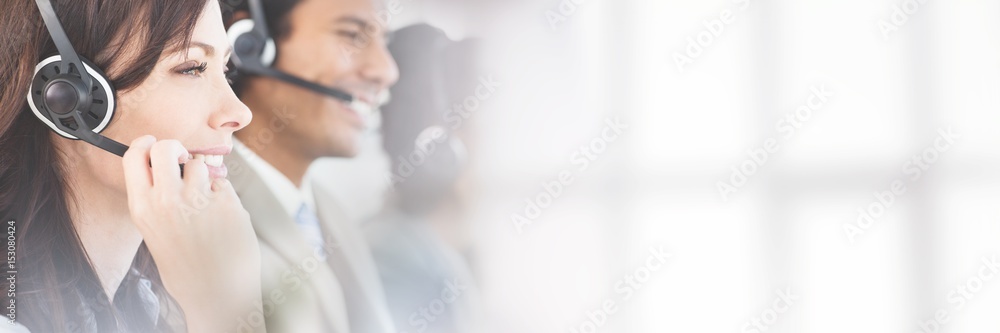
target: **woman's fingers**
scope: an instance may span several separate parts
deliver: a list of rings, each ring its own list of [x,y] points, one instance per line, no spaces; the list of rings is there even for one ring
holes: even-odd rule
[[[249,213],[244,209],[240,199],[237,194],[232,184],[228,179],[221,178],[212,180],[211,187],[214,198],[213,203],[231,211],[230,212],[231,215],[226,219],[233,220],[249,220]],[[250,229],[252,233],[252,228]]]
[[[135,202],[135,198],[143,198],[147,196],[153,184],[153,181],[149,166],[150,150],[153,145],[156,141],[154,137],[147,135],[135,139],[131,143],[129,148],[124,155],[122,160],[127,191],[130,202]]]
[[[198,191],[204,194],[209,194],[206,192],[210,191],[209,174],[203,156],[199,156],[189,160],[184,165],[184,178],[183,182],[188,189]]]
[[[224,178],[212,180],[211,186],[211,190],[215,193],[217,198],[227,199],[232,200],[232,199],[239,200],[235,190],[229,180]]]
[[[150,161],[152,168],[152,172],[153,186],[161,191],[168,191],[172,194],[174,190],[180,190],[182,184],[179,164],[186,163],[190,155],[180,142],[175,140],[162,140],[153,144],[150,150]]]

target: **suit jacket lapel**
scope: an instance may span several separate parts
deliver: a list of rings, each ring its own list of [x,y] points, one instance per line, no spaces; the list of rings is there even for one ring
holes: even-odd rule
[[[374,263],[362,233],[351,225],[349,220],[337,204],[335,198],[319,186],[314,186],[313,190],[317,205],[317,211],[327,244],[334,240],[339,246],[334,250],[340,253],[330,253],[328,261],[337,272],[346,286],[351,286],[353,290],[343,290],[348,299],[352,321],[352,329],[361,332],[388,333],[393,331],[392,323],[381,287],[381,283],[375,270]]]
[[[315,255],[308,245],[308,241],[301,235],[295,222],[286,212],[270,189],[239,153],[235,151],[226,157],[225,163],[229,172],[229,178],[243,206],[249,213],[256,234],[262,246],[269,246],[281,255],[290,267],[300,267],[305,258]],[[320,299],[325,312],[344,307],[336,306],[343,301],[336,298],[333,288],[338,288],[338,280],[328,265],[319,265],[308,280]],[[340,316],[326,315],[327,327],[338,327],[339,324],[330,322]]]

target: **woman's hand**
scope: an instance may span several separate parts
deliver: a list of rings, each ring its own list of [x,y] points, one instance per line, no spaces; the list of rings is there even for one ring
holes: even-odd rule
[[[134,140],[123,159],[129,207],[132,219],[142,236],[157,265],[165,288],[180,304],[185,313],[190,332],[216,332],[235,331],[239,323],[236,318],[246,318],[252,311],[260,311],[260,255],[257,240],[247,213],[228,180],[224,179],[210,180],[207,168],[202,159],[193,159],[180,142],[173,140],[156,141],[153,136],[144,136]],[[177,164],[184,164],[183,180]]]

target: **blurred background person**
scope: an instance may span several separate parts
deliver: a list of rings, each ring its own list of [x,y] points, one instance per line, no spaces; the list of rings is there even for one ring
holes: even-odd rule
[[[477,66],[476,42],[472,40],[452,41],[441,30],[425,24],[416,24],[395,31],[393,42],[388,45],[400,69],[400,81],[391,88],[391,101],[382,108],[382,134],[384,149],[391,158],[390,191],[382,213],[369,221],[365,226],[397,328],[403,331],[432,332],[481,332],[476,325],[481,310],[475,280],[467,262],[475,251],[470,247],[465,215],[468,193],[462,187],[467,167],[466,144],[455,117],[462,117],[455,108],[464,98],[475,94]]]

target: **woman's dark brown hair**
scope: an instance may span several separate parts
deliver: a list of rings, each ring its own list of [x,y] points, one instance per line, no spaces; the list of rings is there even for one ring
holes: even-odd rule
[[[183,315],[164,290],[149,252],[143,244],[136,255],[131,272],[152,284],[123,282],[111,306],[71,221],[67,199],[69,189],[63,175],[67,164],[60,157],[53,140],[64,140],[41,123],[26,106],[26,98],[35,65],[41,60],[57,52],[33,0],[3,0],[0,4],[0,144],[0,220],[7,227],[12,220],[16,230],[16,320],[34,332],[83,332],[112,330],[122,332],[170,331],[183,324]],[[206,5],[218,5],[212,0],[53,0],[53,6],[76,51],[106,71],[113,66],[118,69],[108,73],[119,95],[135,88],[147,78],[164,52],[186,46],[199,17]],[[151,299],[150,290],[160,304],[153,313],[138,302]],[[2,301],[5,316],[9,314],[8,283],[4,282]]]

